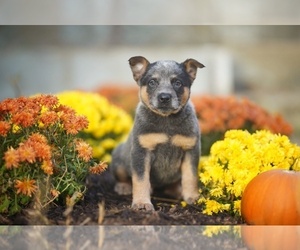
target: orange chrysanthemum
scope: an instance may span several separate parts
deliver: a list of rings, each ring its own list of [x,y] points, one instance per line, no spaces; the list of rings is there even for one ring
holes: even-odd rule
[[[93,151],[91,146],[87,143],[82,140],[77,140],[76,143],[75,147],[77,152],[78,152],[78,156],[84,160],[86,162],[88,162],[92,157],[92,155]]]
[[[28,146],[32,147],[35,152],[36,158],[38,158],[44,160],[49,160],[51,157],[51,146],[48,144],[47,139],[45,136],[38,133],[35,133],[31,135],[24,144],[27,146]]]
[[[34,149],[36,154],[37,158],[44,160],[47,160],[51,159],[51,155],[52,155],[51,151],[51,147],[48,144],[44,143],[35,143],[33,146]]]
[[[16,168],[20,165],[19,164],[20,159],[19,154],[17,150],[11,147],[4,153],[4,157],[5,165],[7,169]]]
[[[17,149],[19,154],[20,160],[20,162],[28,161],[26,162],[30,163],[34,163],[36,160],[36,155],[34,149],[30,146],[28,146],[23,143],[23,145],[22,143],[18,149]]]
[[[0,121],[0,136],[1,136],[5,137],[9,131],[11,127],[11,126],[8,122],[4,121]]]
[[[70,113],[65,113],[61,116],[62,122],[63,120],[64,127],[68,134],[76,135],[79,131],[83,129],[88,127],[88,121],[86,117],[84,116],[77,116],[72,112],[68,112]]]
[[[51,160],[44,160],[42,163],[41,168],[46,174],[51,175],[53,174],[53,164]]]
[[[51,195],[55,198],[59,196],[60,194],[60,192],[59,191],[55,189],[51,189],[50,191]]]
[[[19,109],[18,100],[14,98],[8,98],[4,100],[0,103],[0,110],[2,113],[6,113],[15,114],[19,112]]]
[[[107,164],[106,162],[101,162],[97,165],[89,168],[89,172],[93,174],[100,174],[106,170],[108,165]]]
[[[42,113],[40,117],[40,121],[44,124],[43,125],[47,127],[55,123],[59,120],[59,118],[56,112],[52,111],[49,111]]]
[[[102,86],[94,91],[105,97],[112,103],[119,107],[120,107],[127,111],[131,114],[134,114],[138,101],[138,93],[139,89],[138,86],[129,87],[126,85],[121,85],[111,82],[113,83],[108,83],[101,85]]]
[[[22,181],[18,180],[16,180],[15,185],[16,190],[17,188],[17,194],[19,194],[20,193],[31,197],[33,193],[35,193],[37,190],[37,186],[35,184],[35,180],[32,180],[26,179]]]
[[[27,141],[28,145],[31,145],[37,143],[47,144],[47,138],[43,135],[39,133],[34,133],[30,135]]]
[[[86,175],[87,175],[92,162],[92,147],[87,143],[75,136],[79,131],[88,127],[88,121],[86,117],[78,115],[74,109],[60,104],[56,96],[46,95],[39,96],[14,98],[4,100],[0,102],[0,140],[2,140],[2,154],[0,158],[2,161],[4,177],[1,183],[3,187],[3,194],[6,198],[6,206],[0,206],[0,212],[16,213],[31,201],[30,197],[34,195],[38,190],[39,186],[37,180],[47,178],[47,184],[41,198],[42,205],[50,203],[55,199],[60,196],[60,190],[64,190],[63,196],[70,195],[73,203],[82,197],[85,186],[81,184]],[[90,172],[99,173],[103,171],[103,166],[95,166]],[[13,182],[13,193],[11,189]],[[23,196],[27,196],[26,200]]]
[[[82,129],[88,128],[89,122],[87,118],[85,118],[87,117],[82,115],[78,115],[77,114],[76,119],[75,121],[79,129],[80,130],[84,130]]]
[[[32,113],[28,112],[25,109],[25,111],[15,114],[12,118],[12,122],[15,124],[25,128],[28,127],[32,126],[35,122],[34,115]]]
[[[252,131],[264,129],[270,130],[274,133],[279,133],[287,135],[291,134],[292,128],[288,123],[283,120],[281,116],[277,115],[272,115],[262,108],[255,104],[245,98],[239,99],[231,96],[227,97],[205,96],[197,97],[193,96],[192,100],[194,104],[201,128],[203,134],[207,134],[211,132],[224,132],[231,129],[248,129]]]
[[[41,95],[36,97],[35,97],[38,103],[42,106],[49,108],[53,108],[57,106],[58,104],[58,98],[56,96],[50,95]]]

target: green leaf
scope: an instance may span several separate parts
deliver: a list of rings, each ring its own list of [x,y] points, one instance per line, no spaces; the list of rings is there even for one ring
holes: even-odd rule
[[[0,208],[0,213],[7,213],[8,211],[9,206],[11,201],[10,201],[6,195],[4,197],[3,195],[0,199],[1,203]]]

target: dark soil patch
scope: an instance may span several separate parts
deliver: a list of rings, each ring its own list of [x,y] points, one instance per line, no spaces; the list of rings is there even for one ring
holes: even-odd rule
[[[154,194],[152,201],[155,208],[155,212],[139,211],[135,211],[130,208],[132,196],[119,196],[113,190],[114,181],[109,172],[106,172],[99,176],[89,176],[87,182],[88,190],[83,200],[75,204],[73,208],[68,210],[63,206],[50,206],[47,211],[25,210],[18,214],[10,217],[0,216],[0,224],[19,225],[42,225],[46,224],[55,225],[96,225],[100,224],[109,225],[235,225],[244,223],[241,218],[237,218],[225,213],[211,216],[202,214],[200,206],[192,206],[182,207],[179,201],[169,200],[159,194]]]

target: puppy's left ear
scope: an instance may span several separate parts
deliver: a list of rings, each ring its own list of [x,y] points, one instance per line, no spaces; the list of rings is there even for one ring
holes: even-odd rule
[[[196,78],[197,68],[201,68],[205,67],[205,66],[196,60],[192,59],[188,59],[186,60],[182,63],[184,66],[186,71],[189,75],[192,81]]]
[[[129,60],[129,62],[133,75],[134,80],[137,82],[139,81],[142,76],[145,72],[148,65],[149,65],[149,61],[145,58],[141,56],[134,56],[136,57],[131,57]]]

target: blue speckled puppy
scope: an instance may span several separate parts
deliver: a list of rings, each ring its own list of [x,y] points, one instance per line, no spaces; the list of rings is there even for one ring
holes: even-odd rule
[[[115,187],[116,192],[124,195],[133,193],[132,209],[154,210],[150,197],[152,188],[173,187],[179,184],[181,197],[190,205],[199,197],[197,172],[200,150],[200,131],[198,125],[198,121],[193,108],[189,101],[191,86],[196,76],[197,69],[205,66],[193,59],[188,59],[181,63],[167,60],[150,63],[145,57],[138,56],[128,59],[135,80],[140,87],[140,100],[137,109],[133,128],[126,142],[119,145],[113,152],[110,168],[117,180]]]

